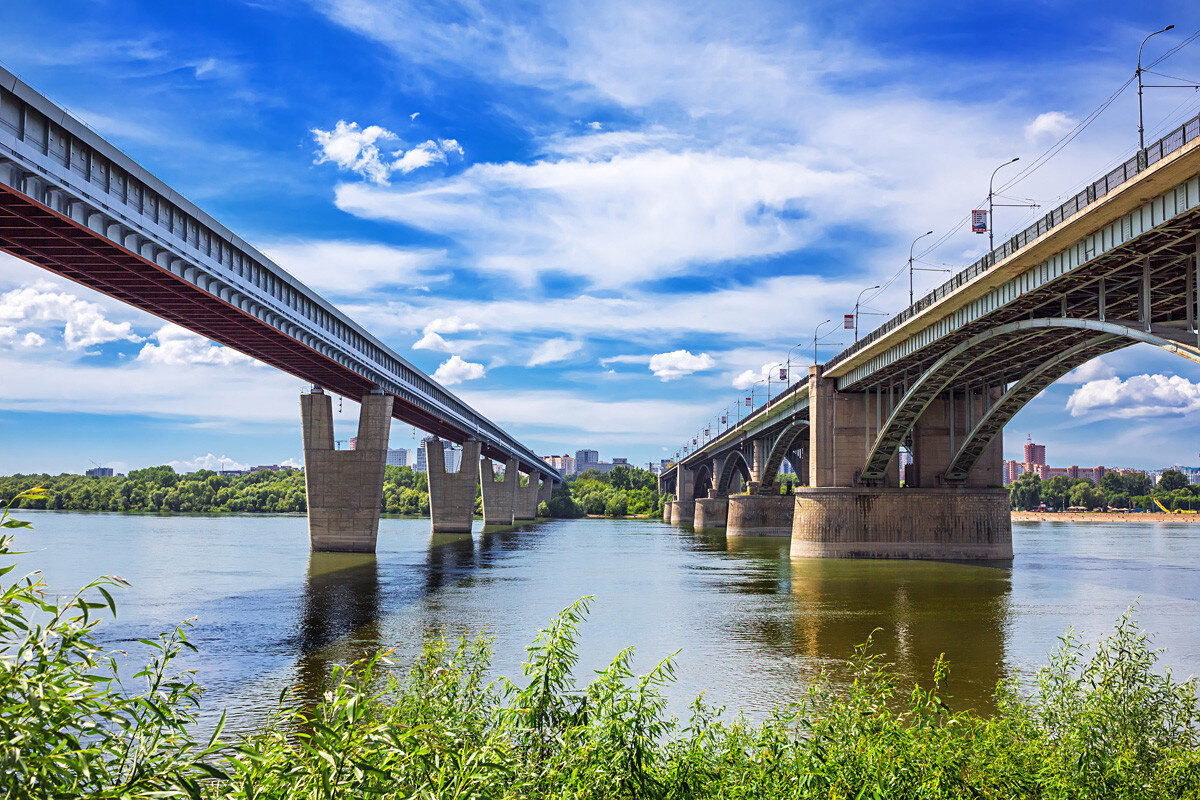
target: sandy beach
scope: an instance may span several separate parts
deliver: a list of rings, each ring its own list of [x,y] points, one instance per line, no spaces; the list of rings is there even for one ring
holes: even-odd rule
[[[1158,512],[1136,513],[1082,512],[1040,512],[1012,511],[1012,520],[1026,522],[1096,522],[1141,523],[1153,521],[1200,522],[1200,514],[1171,514]]]

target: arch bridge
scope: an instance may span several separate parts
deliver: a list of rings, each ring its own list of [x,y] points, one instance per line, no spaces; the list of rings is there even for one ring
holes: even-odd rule
[[[1023,406],[1059,378],[1096,357],[1142,342],[1200,363],[1200,120],[1198,116],[1131,158],[826,363],[810,368],[808,380],[793,385],[745,420],[694,448],[661,476],[662,489],[676,496],[668,511],[673,521],[728,527],[729,533],[788,530],[794,556],[1001,559],[1012,557],[1011,528],[1002,459],[1003,427]],[[733,457],[750,472],[747,494],[725,497],[729,485],[710,477],[725,470]],[[783,457],[796,459],[799,484],[793,497],[780,497],[776,474]],[[726,502],[726,519],[704,507],[715,499]],[[898,463],[902,447],[913,457],[902,476]],[[786,432],[803,427],[807,435],[788,440]]]

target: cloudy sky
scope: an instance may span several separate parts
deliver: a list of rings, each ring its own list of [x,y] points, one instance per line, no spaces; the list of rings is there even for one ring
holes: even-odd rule
[[[851,311],[862,288],[870,312],[894,313],[907,302],[906,259],[912,237],[933,228],[921,266],[958,269],[978,257],[987,243],[962,225],[997,164],[1019,155],[1010,177],[1070,136],[1070,143],[1004,191],[1048,209],[1136,147],[1136,93],[1127,89],[1090,126],[1076,127],[1129,79],[1143,35],[1172,22],[1178,27],[1147,45],[1156,56],[1200,28],[1193,4],[866,2],[514,2],[366,0],[219,0],[184,4],[125,0],[8,0],[0,27],[0,62],[66,108],[539,452],[568,453],[585,446],[643,463],[669,455],[778,360],[809,364],[814,325]],[[300,458],[297,380],[13,259],[0,255],[0,471],[79,471],[94,462],[125,468],[172,462],[178,467],[293,462]],[[1047,444],[1051,464],[1156,466],[1200,463],[1200,368],[1141,346],[1088,365],[1035,399],[1006,430],[1006,452],[1016,457],[1027,434]],[[1189,90],[1147,90],[1147,131],[1154,137],[1200,111],[1200,95]],[[1200,41],[1159,65],[1165,74],[1200,79]],[[1023,228],[1041,210],[998,210],[997,236]],[[358,405],[347,401],[339,420],[348,438]],[[928,291],[946,276],[921,271],[916,291]],[[393,443],[412,444],[413,429],[396,424]],[[854,334],[836,331],[822,361]],[[863,316],[864,331],[886,317]]]

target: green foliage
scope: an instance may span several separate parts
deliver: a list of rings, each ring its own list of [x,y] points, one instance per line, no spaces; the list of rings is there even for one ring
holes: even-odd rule
[[[657,476],[649,471],[626,465],[618,465],[606,474],[595,470],[588,470],[576,476],[563,485],[574,507],[568,508],[564,499],[558,511],[571,511],[575,513],[558,513],[553,506],[549,508],[552,516],[606,515],[611,516],[661,516],[664,498],[658,492]]]
[[[192,648],[182,629],[155,639],[140,640],[154,653],[151,663],[132,677],[143,687],[132,692],[119,679],[115,657],[102,651],[92,635],[103,612],[117,613],[111,589],[125,584],[117,577],[100,578],[64,601],[49,602],[41,576],[36,572],[0,589],[0,768],[5,798],[129,797],[201,797],[201,781],[223,775],[205,762],[217,751],[216,734],[206,743],[195,742],[188,728],[193,725],[200,691],[189,674],[172,674],[170,664],[182,648]],[[0,530],[30,527],[10,517],[8,507],[0,517]],[[0,534],[0,559],[6,559],[11,552],[12,536]],[[44,496],[39,488],[18,495],[20,502]],[[0,567],[0,575],[10,572],[14,566]]]
[[[1184,474],[1176,470],[1168,469],[1163,472],[1155,489],[1156,494],[1160,492],[1165,493],[1181,489],[1186,489],[1188,486],[1188,479]]]
[[[404,679],[391,668],[388,651],[334,671],[322,700],[315,707],[295,703],[285,690],[278,709],[260,731],[234,742],[193,740],[190,731],[198,691],[189,676],[171,676],[170,663],[187,642],[182,631],[147,642],[156,657],[138,676],[147,688],[129,693],[94,642],[95,613],[117,608],[108,588],[120,581],[102,578],[62,605],[47,603],[33,577],[0,589],[0,765],[5,797],[18,798],[360,798],[645,798],[649,800],[807,798],[1149,798],[1189,798],[1200,794],[1200,727],[1195,678],[1180,683],[1160,667],[1146,637],[1126,614],[1097,646],[1086,649],[1072,633],[1030,684],[1002,683],[997,690],[997,712],[989,718],[952,710],[942,692],[949,667],[939,658],[926,685],[904,688],[869,642],[853,653],[850,681],[820,678],[797,699],[757,725],[693,702],[689,720],[668,717],[662,689],[674,679],[673,655],[642,676],[633,674],[631,649],[622,650],[584,686],[575,682],[580,631],[592,600],[585,598],[568,607],[528,646],[522,680],[486,681],[491,669],[491,640],[430,638]],[[28,527],[3,517],[4,528]],[[8,555],[9,538],[2,538],[0,556]]]

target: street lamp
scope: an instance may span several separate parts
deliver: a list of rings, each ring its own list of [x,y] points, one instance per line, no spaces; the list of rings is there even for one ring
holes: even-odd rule
[[[854,322],[854,328],[855,342],[859,341],[858,340],[859,309],[863,293],[867,291],[882,288],[878,285],[876,285],[862,290],[856,300]]]
[[[931,230],[917,237],[910,245],[910,255],[908,260],[910,276],[910,307],[912,306],[914,301],[913,284],[913,273],[914,269],[913,264],[914,259],[913,252],[916,242],[925,237],[932,234],[934,232]]]
[[[993,198],[994,194],[993,187],[994,176],[1000,169],[1019,160],[1019,157],[1014,157],[1011,160],[1000,165],[994,170],[989,180],[988,205],[989,205],[988,222],[989,244],[989,255],[994,249],[994,211]]]
[[[814,331],[813,346],[814,367],[818,364],[817,350],[820,345],[819,342],[819,332],[822,326],[833,321],[831,320],[827,320],[817,325]],[[827,346],[838,346],[842,343],[827,343]]]
[[[1136,72],[1138,83],[1138,100],[1139,122],[1138,128],[1139,144],[1139,166],[1141,165],[1142,157],[1142,152],[1145,148],[1144,139],[1143,106],[1142,102],[1143,98],[1142,67],[1142,53],[1144,46],[1148,39],[1171,30],[1175,27],[1173,24],[1154,32],[1146,36],[1139,47],[1138,60]]]

